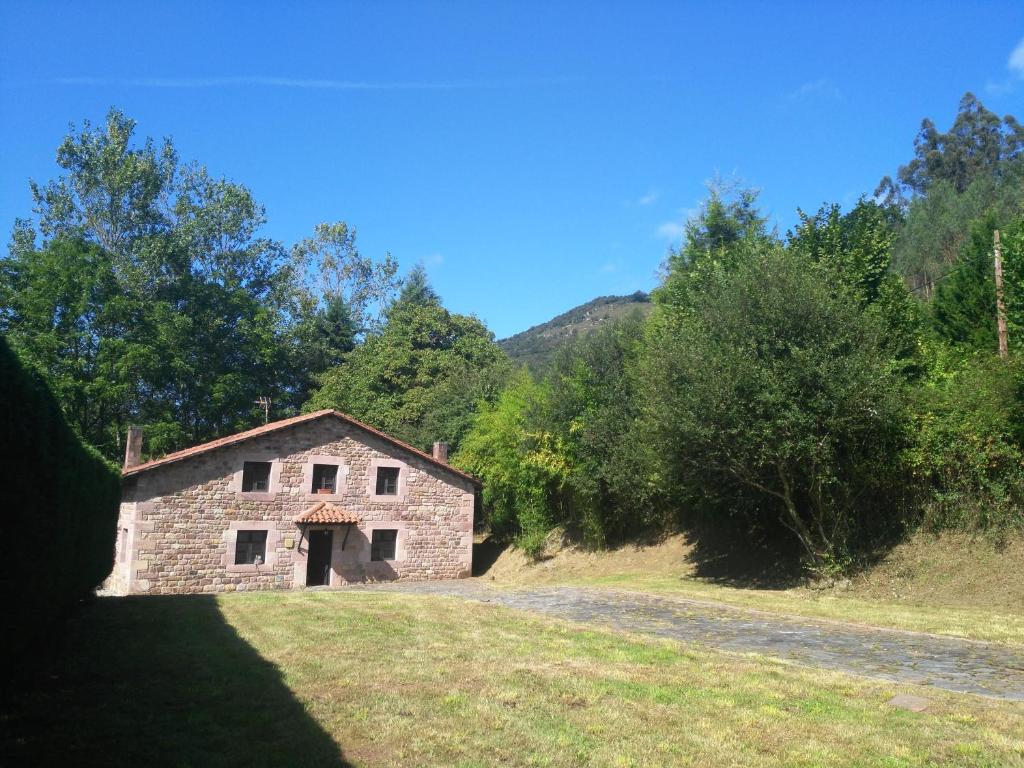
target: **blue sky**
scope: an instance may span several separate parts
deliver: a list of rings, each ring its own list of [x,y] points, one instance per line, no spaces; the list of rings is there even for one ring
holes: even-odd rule
[[[291,244],[323,221],[345,220],[356,227],[364,254],[392,253],[406,270],[421,259],[450,309],[478,314],[502,338],[596,296],[653,288],[659,265],[713,175],[735,175],[762,189],[763,205],[784,232],[793,223],[797,205],[809,210],[828,200],[849,205],[908,158],[922,116],[948,127],[962,93],[971,89],[995,112],[1024,115],[1024,2],[692,3],[589,2],[291,3],[25,3],[4,0],[0,13],[0,224],[8,234],[15,217],[30,211],[29,178],[45,181],[56,174],[55,151],[70,122],[101,121],[109,105],[117,105],[138,121],[140,135],[172,136],[181,156],[250,187],[269,212],[266,234]]]

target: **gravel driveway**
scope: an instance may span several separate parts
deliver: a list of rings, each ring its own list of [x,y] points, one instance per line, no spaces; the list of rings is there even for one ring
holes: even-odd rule
[[[693,642],[721,650],[760,653],[806,665],[903,683],[910,683],[1004,699],[1024,701],[1024,650],[1001,645],[911,632],[863,627],[844,623],[782,616],[711,603],[615,590],[579,587],[544,587],[508,590],[493,588],[478,580],[378,584],[347,588],[438,595],[487,602],[602,627],[608,627],[686,642]]]

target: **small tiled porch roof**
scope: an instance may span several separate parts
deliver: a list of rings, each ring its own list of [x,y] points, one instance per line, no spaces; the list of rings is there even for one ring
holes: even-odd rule
[[[307,524],[331,525],[350,524],[358,524],[363,520],[359,515],[352,513],[332,504],[320,501],[295,518],[295,523],[300,525]]]

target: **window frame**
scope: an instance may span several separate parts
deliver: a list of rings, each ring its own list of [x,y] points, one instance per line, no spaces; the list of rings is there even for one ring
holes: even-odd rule
[[[349,466],[342,457],[322,454],[311,454],[305,456],[302,465],[302,485],[299,490],[304,498],[325,501],[341,501],[346,493],[348,488]],[[318,494],[314,488],[314,469],[316,465],[336,467],[335,486],[334,492],[330,494]]]
[[[327,487],[317,484],[318,480],[323,481],[328,474],[331,477],[330,494],[323,495],[337,495],[338,489],[339,465],[335,464],[327,464],[318,462],[313,464],[311,475],[310,493],[321,495],[320,492]]]
[[[280,488],[282,461],[280,456],[267,452],[246,452],[238,455],[228,489],[236,494],[236,500],[275,501]],[[259,463],[270,464],[270,471],[268,481],[268,489],[264,491],[244,491],[244,470],[247,463]]]
[[[370,533],[370,562],[392,562],[398,560],[399,549],[398,551],[399,528],[375,528]],[[382,544],[390,548],[391,557],[385,557],[381,555],[380,551]],[[390,534],[391,538],[382,542],[376,541],[378,534]]]
[[[384,466],[377,466],[375,474],[375,495],[380,496],[398,496],[398,488],[401,471],[400,467]]]
[[[228,523],[222,538],[224,543],[221,564],[225,571],[230,574],[266,577],[275,574],[275,567],[278,557],[278,549],[281,545],[282,532],[278,522],[266,520],[235,520]],[[263,563],[259,566],[252,564],[234,564],[239,531],[266,531],[266,539]]]
[[[263,461],[243,460],[241,487],[241,493],[269,493],[271,484],[271,476],[273,468],[273,463],[268,461]],[[247,477],[247,473],[250,469],[258,466],[262,469],[265,466],[265,477],[254,478],[250,475],[249,479],[250,487],[246,489]],[[257,482],[265,483],[265,488],[251,487]]]
[[[370,501],[391,504],[405,502],[410,469],[408,464],[400,460],[386,457],[372,458],[367,465],[366,476],[366,492]],[[380,468],[389,468],[398,470],[396,485],[396,492],[392,494],[377,494],[377,473]]]
[[[246,528],[236,530],[234,550],[234,565],[257,565],[254,558],[259,557],[260,561],[259,565],[265,564],[267,557],[267,542],[270,534],[266,529]],[[248,559],[238,560],[242,545],[246,547]],[[243,535],[249,540],[242,542]],[[255,550],[256,545],[259,545],[259,552]]]

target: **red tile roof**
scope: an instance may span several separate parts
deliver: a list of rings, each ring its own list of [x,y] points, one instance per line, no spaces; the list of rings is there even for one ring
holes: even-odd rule
[[[153,460],[122,470],[122,476],[130,477],[154,468],[166,465],[276,431],[330,416],[378,437],[403,450],[410,452],[436,466],[479,486],[481,482],[478,478],[455,468],[414,447],[359,421],[348,415],[332,409],[326,409],[269,423],[265,425],[175,452]]]
[[[300,515],[296,517],[294,522],[298,524],[358,524],[363,520],[360,516],[329,503],[321,501],[315,504]]]

